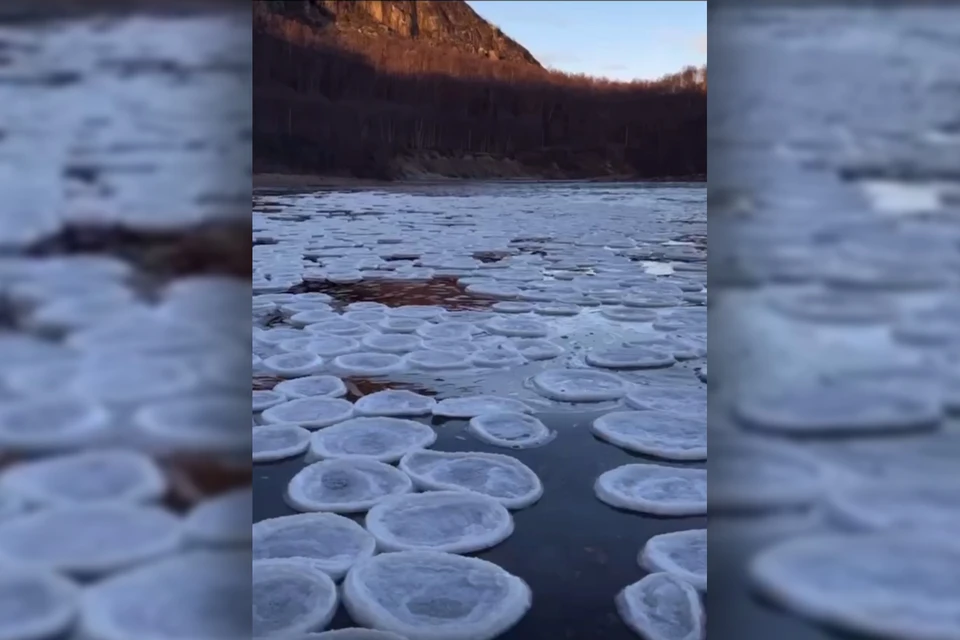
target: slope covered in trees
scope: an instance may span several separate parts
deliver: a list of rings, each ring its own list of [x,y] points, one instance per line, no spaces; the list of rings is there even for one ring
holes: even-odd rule
[[[706,174],[706,69],[689,68],[654,82],[624,83],[546,70],[522,48],[459,2],[381,2],[370,11],[336,11],[341,2],[255,2],[254,31],[254,171],[335,174],[384,179],[436,174],[469,177],[533,177],[566,178],[617,176],[645,178],[688,177]],[[461,5],[455,21],[445,14],[451,5]]]

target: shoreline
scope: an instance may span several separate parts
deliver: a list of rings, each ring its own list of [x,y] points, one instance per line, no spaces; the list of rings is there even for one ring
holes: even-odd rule
[[[308,188],[331,189],[347,188],[352,189],[398,187],[425,185],[442,185],[472,183],[555,183],[665,183],[673,182],[706,183],[708,179],[703,175],[650,178],[617,176],[610,176],[587,178],[553,179],[532,177],[526,178],[479,178],[433,177],[429,179],[411,179],[381,180],[329,175],[272,173],[253,173],[252,178],[252,189],[299,189]]]

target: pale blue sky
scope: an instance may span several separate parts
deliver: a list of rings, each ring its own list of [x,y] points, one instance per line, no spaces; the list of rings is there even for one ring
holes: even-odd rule
[[[589,0],[585,1],[557,0],[552,2],[507,0],[467,1],[482,17],[500,27],[502,31],[528,49],[545,66],[569,72],[603,76],[620,80],[653,79],[678,71],[686,65],[698,66],[706,63],[707,1],[667,1],[661,2]]]

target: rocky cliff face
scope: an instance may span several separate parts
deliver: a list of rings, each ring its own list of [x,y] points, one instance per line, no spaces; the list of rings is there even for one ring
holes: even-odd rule
[[[494,60],[504,60],[540,66],[538,61],[523,47],[482,18],[461,0],[272,0],[254,3],[255,12],[263,14],[277,14],[315,28],[331,28],[340,32],[373,37],[393,36],[412,40],[422,45],[435,46],[466,52]]]

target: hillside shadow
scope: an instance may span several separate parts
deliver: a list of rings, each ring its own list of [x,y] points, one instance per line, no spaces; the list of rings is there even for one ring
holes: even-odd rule
[[[382,47],[362,54],[347,49],[327,27],[311,24],[292,34],[276,34],[254,21],[254,172],[286,171],[349,175],[362,178],[391,179],[397,176],[397,158],[415,159],[419,166],[452,167],[445,159],[465,159],[489,165],[488,170],[519,173],[500,177],[582,178],[604,176],[661,178],[706,175],[706,88],[685,86],[688,75],[655,83],[621,83],[565,76],[562,83],[543,69],[454,56],[430,62],[430,56],[445,57],[444,50],[412,49],[396,39],[368,40],[365,47]],[[453,74],[417,70],[427,66],[452,68]],[[406,72],[386,71],[390,66],[409,66]],[[456,68],[471,63],[476,68]]]

